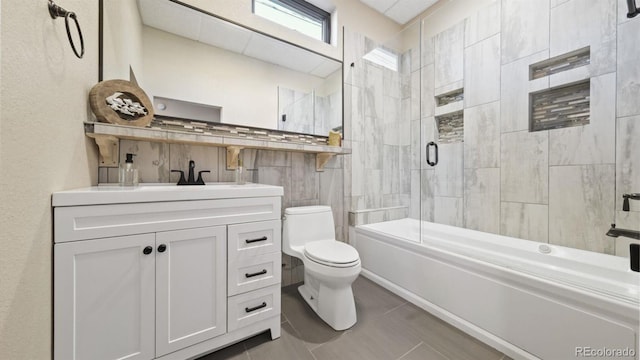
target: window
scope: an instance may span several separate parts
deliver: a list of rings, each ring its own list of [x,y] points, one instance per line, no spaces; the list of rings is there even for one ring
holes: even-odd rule
[[[303,0],[253,0],[253,12],[257,15],[307,35],[330,44],[330,22],[331,14]]]

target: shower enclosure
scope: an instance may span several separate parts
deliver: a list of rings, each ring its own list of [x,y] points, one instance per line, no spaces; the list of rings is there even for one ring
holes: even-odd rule
[[[640,203],[632,201],[630,211],[622,211],[623,195],[640,192],[640,131],[638,91],[632,84],[639,75],[632,65],[639,54],[635,33],[640,29],[637,20],[628,20],[616,2],[595,0],[589,10],[573,0],[554,7],[528,8],[524,2],[494,2],[463,20],[438,27],[427,20],[413,23],[387,42],[378,43],[345,29],[345,138],[354,152],[345,165],[351,225],[410,218],[597,252],[628,256],[628,239],[605,236],[613,222],[620,228],[640,230]],[[530,30],[517,32],[513,27],[515,17]],[[574,28],[585,31],[563,31]]]

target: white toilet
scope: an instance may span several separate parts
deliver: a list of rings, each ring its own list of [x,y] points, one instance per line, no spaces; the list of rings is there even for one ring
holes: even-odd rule
[[[285,218],[283,224],[283,253],[301,259],[304,265],[304,284],[298,288],[301,295],[315,312],[328,324],[336,330],[344,330],[353,326],[357,319],[354,299],[351,285],[358,276],[361,270],[361,265],[359,255],[356,249],[349,245],[335,240],[335,234],[333,216],[330,206],[307,206],[289,208],[285,209]]]

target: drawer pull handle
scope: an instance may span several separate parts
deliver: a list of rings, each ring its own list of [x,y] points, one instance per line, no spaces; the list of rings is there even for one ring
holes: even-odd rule
[[[266,302],[262,302],[262,304],[255,307],[250,308],[248,307],[245,308],[245,312],[248,313],[258,310],[267,306],[267,304]]]
[[[246,244],[254,243],[255,242],[266,241],[268,238],[266,236],[262,236],[264,237],[253,239],[247,239],[245,240]]]
[[[262,271],[250,274],[249,273],[245,273],[245,277],[248,278],[254,277],[256,276],[263,275],[267,273],[267,271],[268,270],[264,269]]]

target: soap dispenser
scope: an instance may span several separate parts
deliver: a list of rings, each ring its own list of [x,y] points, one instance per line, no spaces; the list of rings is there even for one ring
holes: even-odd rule
[[[136,154],[127,153],[125,163],[120,165],[119,172],[119,182],[120,186],[134,186],[138,185],[138,169],[134,165],[133,161],[133,157]]]

